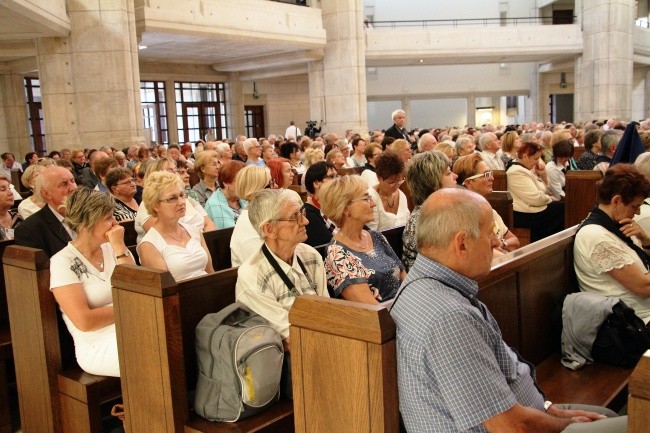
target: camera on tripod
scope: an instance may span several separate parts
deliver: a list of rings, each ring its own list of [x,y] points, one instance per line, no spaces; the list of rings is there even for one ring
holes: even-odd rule
[[[305,130],[305,135],[309,136],[311,138],[310,139],[314,140],[317,134],[321,132],[321,127],[317,128],[316,126],[317,122],[312,120],[306,121],[307,127]]]

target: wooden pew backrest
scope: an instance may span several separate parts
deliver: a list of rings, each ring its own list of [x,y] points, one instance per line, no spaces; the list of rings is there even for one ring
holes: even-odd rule
[[[384,305],[370,305],[306,295],[297,298],[290,312],[295,428],[296,433],[319,432],[348,432],[353,433],[399,432],[395,334],[395,325]],[[309,302],[314,299],[318,302]]]
[[[203,232],[203,236],[207,247],[210,253],[214,270],[217,271],[232,268],[231,259],[230,242],[234,228],[219,229],[207,232]]]
[[[597,182],[602,179],[602,175],[600,171],[590,170],[570,170],[566,172],[565,181],[565,227],[571,227],[580,223],[588,214],[597,203]]]
[[[493,184],[493,191],[507,191],[507,178],[505,170],[493,170],[493,175],[494,179]]]
[[[509,229],[513,228],[513,206],[511,192],[493,190],[486,198],[492,207],[499,215],[502,219],[504,223]]]
[[[634,370],[630,378],[629,389],[628,412],[629,416],[628,421],[628,433],[643,433],[647,432],[650,425],[650,351],[643,356]]]

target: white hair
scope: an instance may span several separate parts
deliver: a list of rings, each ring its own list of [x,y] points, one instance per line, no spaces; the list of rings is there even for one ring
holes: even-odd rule
[[[391,119],[394,121],[398,114],[405,114],[405,111],[401,109],[396,109],[398,110],[393,111],[391,115]]]

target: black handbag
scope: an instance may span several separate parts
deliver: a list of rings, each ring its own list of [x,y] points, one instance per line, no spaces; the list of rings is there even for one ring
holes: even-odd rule
[[[636,315],[634,310],[627,305],[623,301],[619,301],[612,309],[612,313],[607,317],[599,329],[591,351],[593,358],[597,362],[626,367],[634,367],[644,352],[650,348],[650,333],[643,321]]]

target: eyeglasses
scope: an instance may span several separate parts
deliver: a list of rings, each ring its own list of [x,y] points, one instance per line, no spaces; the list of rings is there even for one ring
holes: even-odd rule
[[[179,195],[170,197],[171,198],[163,199],[159,200],[159,202],[170,204],[174,204],[178,202],[180,200],[184,200],[187,198],[187,194],[183,192]]]
[[[493,177],[493,171],[490,170],[483,173],[480,173],[466,178],[465,181],[470,180],[472,180],[482,178],[489,179]]]
[[[294,214],[291,218],[286,218],[284,219],[280,218],[275,220],[275,221],[296,222],[300,221],[302,218],[306,218],[306,211],[305,206],[301,207],[299,211]]]
[[[350,200],[350,202],[360,201],[364,201],[368,203],[372,200],[372,197],[368,194],[366,194],[362,196],[362,197]]]
[[[404,183],[405,180],[403,178],[402,180],[391,182],[387,182],[388,186],[392,187],[397,186],[399,187],[400,186]]]
[[[121,182],[118,182],[117,185],[126,185],[134,183],[136,183],[136,180],[132,178]]]

